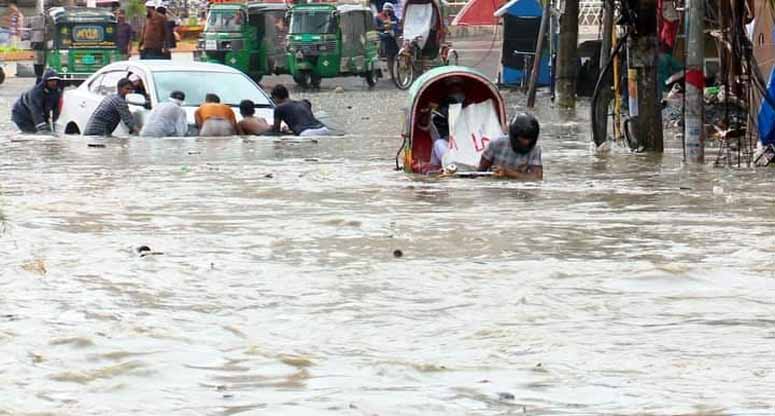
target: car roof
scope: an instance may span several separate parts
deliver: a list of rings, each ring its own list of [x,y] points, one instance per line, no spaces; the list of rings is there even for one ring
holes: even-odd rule
[[[128,66],[132,66],[148,72],[179,71],[210,72],[233,73],[241,74],[243,73],[231,67],[224,65],[211,63],[197,62],[181,62],[170,60],[134,60],[130,61],[124,61],[115,63],[105,67],[105,69],[124,68]]]

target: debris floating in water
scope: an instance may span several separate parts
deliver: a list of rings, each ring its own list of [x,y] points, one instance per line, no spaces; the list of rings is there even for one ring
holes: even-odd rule
[[[512,393],[506,392],[499,392],[498,394],[498,398],[501,400],[513,400],[516,398],[515,397]]]
[[[89,143],[88,142],[87,147],[92,148],[105,148],[106,146],[105,144],[99,143]]]
[[[403,254],[402,250],[398,249],[397,249],[393,251],[393,254],[395,258],[400,258],[404,255]]]
[[[165,253],[161,252],[152,251],[150,247],[146,245],[143,245],[138,247],[137,246],[136,250],[140,257],[150,256],[151,255],[162,255]]]

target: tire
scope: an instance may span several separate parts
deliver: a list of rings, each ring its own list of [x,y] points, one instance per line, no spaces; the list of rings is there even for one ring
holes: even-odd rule
[[[365,74],[365,78],[368,85],[371,88],[375,87],[377,80],[377,69],[373,68]]]
[[[402,90],[405,90],[409,88],[413,82],[415,77],[415,69],[411,57],[407,55],[400,55],[396,57],[393,66],[393,80],[396,87]]]
[[[65,130],[65,134],[72,135],[80,135],[81,133],[77,125],[76,124],[71,122],[67,125]]]
[[[309,85],[310,81],[310,76],[309,72],[305,71],[301,71],[296,74],[293,75],[293,78],[296,84],[303,89],[307,89]]]
[[[323,78],[313,73],[311,73],[310,76],[310,83],[313,89],[319,89]]]
[[[458,51],[453,50],[448,54],[447,59],[447,65],[451,65],[456,66],[459,64],[459,56],[457,52]]]
[[[0,84],[2,84],[5,80],[5,76],[6,78],[5,72],[3,68],[0,68]]]

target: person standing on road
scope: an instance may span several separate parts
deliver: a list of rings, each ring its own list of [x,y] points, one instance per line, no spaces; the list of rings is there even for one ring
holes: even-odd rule
[[[196,124],[199,129],[199,135],[203,137],[217,137],[230,136],[239,134],[239,130],[234,113],[230,106],[220,103],[220,98],[215,94],[206,94],[205,101],[195,112],[195,120]]]
[[[185,94],[180,91],[174,91],[170,94],[169,101],[160,104],[153,109],[148,118],[141,131],[140,136],[149,137],[182,137],[186,135],[188,128],[186,112],[181,107],[185,100]]]
[[[12,47],[18,47],[21,41],[21,32],[24,25],[24,16],[18,6],[18,0],[9,0],[5,15],[3,16],[2,27],[10,31],[10,41]]]
[[[59,106],[62,95],[62,79],[53,69],[49,69],[44,74],[40,82],[31,89],[22,94],[13,106],[12,113],[12,120],[23,133],[48,133],[53,132],[53,124],[58,119],[60,112]]]
[[[482,154],[478,171],[487,171],[492,168],[496,176],[508,177],[513,179],[532,180],[543,180],[543,173],[541,147],[537,144],[540,128],[538,120],[533,116],[524,112],[516,115],[510,124],[508,135],[500,137],[491,142]]]
[[[124,123],[131,134],[137,134],[137,128],[134,118],[129,110],[126,100],[126,95],[130,94],[134,89],[132,82],[125,78],[121,78],[117,84],[117,93],[104,98],[90,118],[83,135],[106,136],[110,136],[117,127],[121,121]]]
[[[147,12],[145,25],[143,28],[142,35],[139,44],[141,59],[165,59],[166,54],[167,24],[166,17],[156,11],[154,2],[148,1],[146,5]]]
[[[326,136],[332,134],[325,125],[315,118],[311,110],[311,105],[301,101],[290,100],[287,88],[283,84],[278,84],[272,89],[271,96],[277,106],[274,111],[274,122],[273,131],[277,132],[281,132],[281,123],[284,122],[295,135],[302,136]]]
[[[125,10],[119,9],[116,12],[117,23],[116,30],[116,45],[119,50],[123,60],[128,60],[131,54],[132,48],[132,41],[134,37],[134,31],[131,25],[126,20]]]
[[[168,12],[166,5],[164,3],[156,9],[157,13],[164,17],[165,21],[165,27],[164,54],[164,59],[171,59],[171,50],[177,47],[177,41],[175,37],[175,30],[178,24],[175,16]]]

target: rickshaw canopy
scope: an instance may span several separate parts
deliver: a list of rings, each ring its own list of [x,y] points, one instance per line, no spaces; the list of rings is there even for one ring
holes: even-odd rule
[[[432,69],[421,76],[414,82],[409,90],[408,106],[405,114],[403,135],[407,142],[405,168],[409,170],[414,170],[414,161],[430,161],[432,146],[432,139],[428,131],[422,127],[421,115],[426,114],[432,103],[442,104],[449,93],[449,82],[455,78],[461,85],[466,95],[465,106],[470,106],[484,103],[491,101],[495,107],[489,111],[494,111],[502,131],[507,131],[507,123],[505,102],[497,88],[485,75],[473,69],[459,66],[445,66]],[[482,146],[484,142],[477,143]]]
[[[106,9],[100,8],[70,7],[55,7],[49,10],[49,16],[54,24],[81,23],[116,23],[116,17],[112,12]]]

